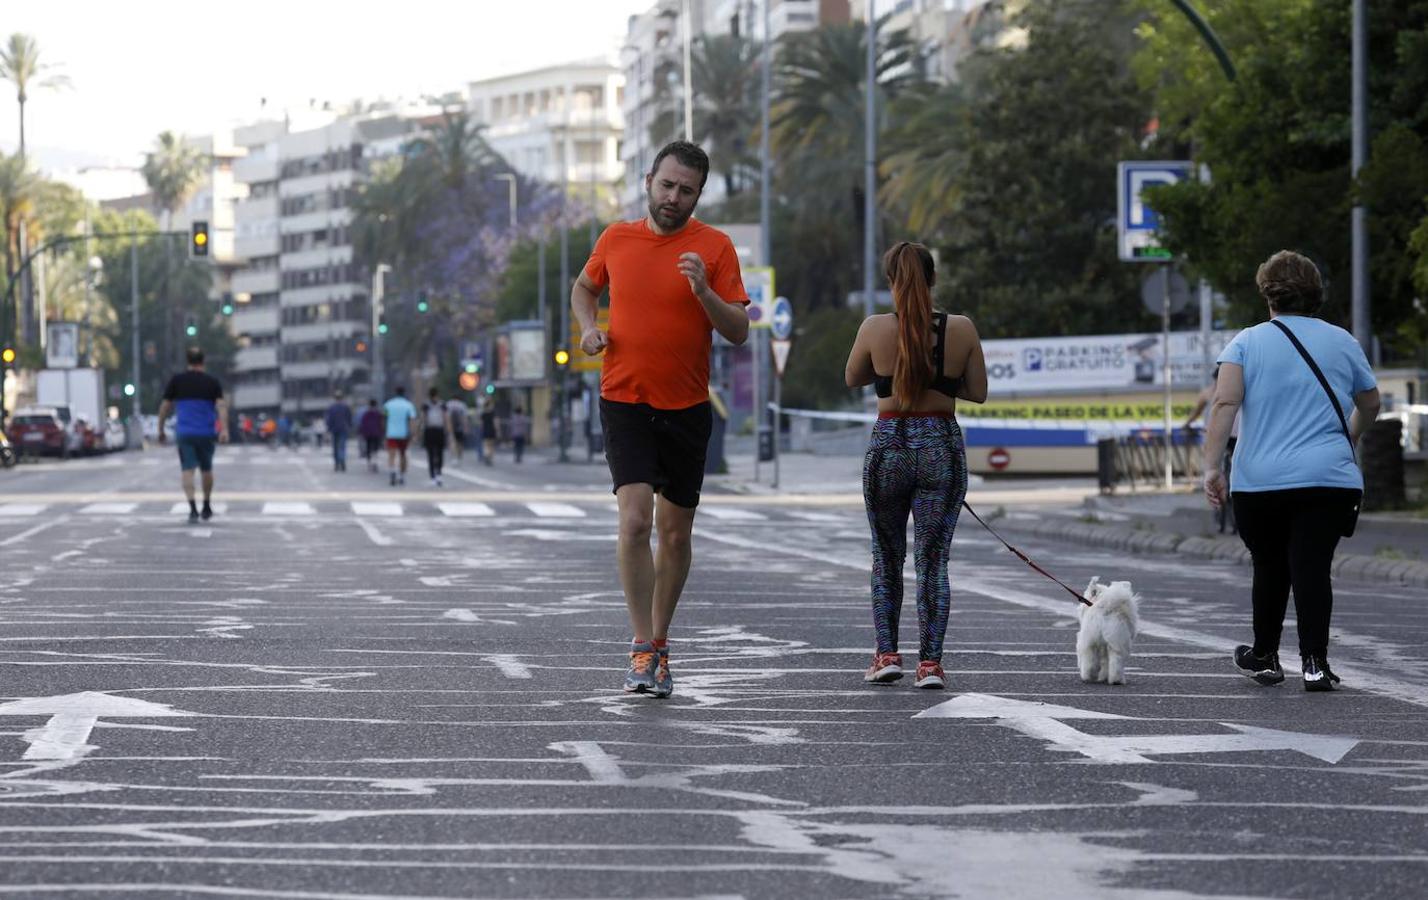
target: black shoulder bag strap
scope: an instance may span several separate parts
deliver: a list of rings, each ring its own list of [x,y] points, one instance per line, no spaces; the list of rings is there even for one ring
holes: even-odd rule
[[[1330,402],[1341,425],[1342,431],[1350,447],[1351,455],[1357,465],[1356,450],[1344,414],[1325,376],[1304,346],[1288,327],[1278,320],[1270,319],[1271,323],[1284,333],[1305,361],[1319,382]],[[1355,529],[1360,503],[1356,502],[1343,536],[1352,536]]]

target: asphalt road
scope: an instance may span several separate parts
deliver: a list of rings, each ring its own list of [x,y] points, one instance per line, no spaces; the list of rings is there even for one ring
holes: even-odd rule
[[[664,702],[619,691],[628,634],[613,561],[615,512],[599,466],[453,465],[441,490],[416,472],[397,490],[359,466],[338,475],[318,453],[223,448],[218,463],[220,514],[205,526],[184,523],[171,450],[0,472],[0,893],[25,896],[424,897],[1392,897],[1419,896],[1428,865],[1428,591],[1364,584],[1338,586],[1332,659],[1347,688],[1331,695],[1304,694],[1296,679],[1261,689],[1230,669],[1229,648],[1248,637],[1248,570],[1228,564],[1112,554],[1037,539],[1022,548],[1074,585],[1094,575],[1131,579],[1142,596],[1143,627],[1125,686],[1083,685],[1074,672],[1075,605],[965,519],[955,542],[946,693],[861,683],[871,650],[866,523],[860,508],[836,497],[740,497],[714,488],[697,521],[694,567],[671,641],[676,695]],[[909,588],[902,635],[915,657],[915,617]]]

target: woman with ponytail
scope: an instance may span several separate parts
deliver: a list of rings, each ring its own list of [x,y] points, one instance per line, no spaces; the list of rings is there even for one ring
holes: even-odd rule
[[[907,518],[911,513],[914,523],[920,650],[914,685],[920,688],[944,688],[946,678],[940,662],[951,601],[947,567],[951,541],[968,483],[963,436],[955,418],[957,398],[983,403],[987,394],[987,377],[979,336],[970,318],[933,311],[931,294],[935,277],[933,256],[922,244],[900,242],[885,255],[883,265],[893,298],[894,313],[870,316],[861,325],[845,369],[848,387],[875,386],[879,413],[865,459],[863,477],[865,503],[872,532],[872,597],[877,649],[864,681],[887,684],[903,677],[902,660],[898,652],[898,624],[902,601]]]

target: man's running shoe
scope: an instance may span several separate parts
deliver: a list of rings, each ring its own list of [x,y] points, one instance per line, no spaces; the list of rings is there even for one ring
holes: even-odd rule
[[[390,486],[397,486],[397,474],[394,472],[389,472],[389,482]]]
[[[1251,646],[1241,645],[1234,650],[1234,664],[1239,671],[1259,684],[1267,686],[1277,684],[1283,681],[1285,677],[1277,653],[1257,654]]]
[[[657,664],[657,655],[652,644],[648,642],[632,642],[630,653],[630,665],[626,674],[623,687],[626,692],[644,693],[655,689],[655,672]]]
[[[656,698],[668,698],[673,692],[673,679],[668,664],[668,646],[655,649],[657,658],[652,691]]]
[[[866,671],[864,677],[865,682],[874,683],[890,683],[900,679],[903,675],[901,655],[894,653],[880,653],[875,655],[872,664]]]
[[[914,686],[918,688],[929,689],[945,689],[945,674],[940,664],[930,660],[924,660],[919,662],[916,672]]]
[[[189,524],[197,524],[200,520],[200,515],[198,511],[191,507],[189,512],[188,519]]]
[[[213,515],[213,511],[209,502],[205,501],[202,507],[201,514],[201,519],[207,521],[211,519]]]
[[[1317,654],[1302,657],[1303,684],[1306,691],[1317,692],[1333,691],[1340,680],[1330,669],[1325,654]]]

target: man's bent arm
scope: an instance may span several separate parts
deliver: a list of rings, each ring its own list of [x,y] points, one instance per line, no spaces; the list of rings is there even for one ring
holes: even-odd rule
[[[164,430],[164,423],[172,412],[173,408],[172,400],[164,399],[161,402],[157,412],[158,430],[161,434]]]
[[[570,301],[571,309],[582,335],[587,331],[597,326],[598,304],[600,291],[582,270],[573,284]]]
[[[725,339],[736,346],[741,345],[746,341],[750,326],[747,312],[743,304],[727,302],[711,289],[707,287],[697,296],[713,326]]]

